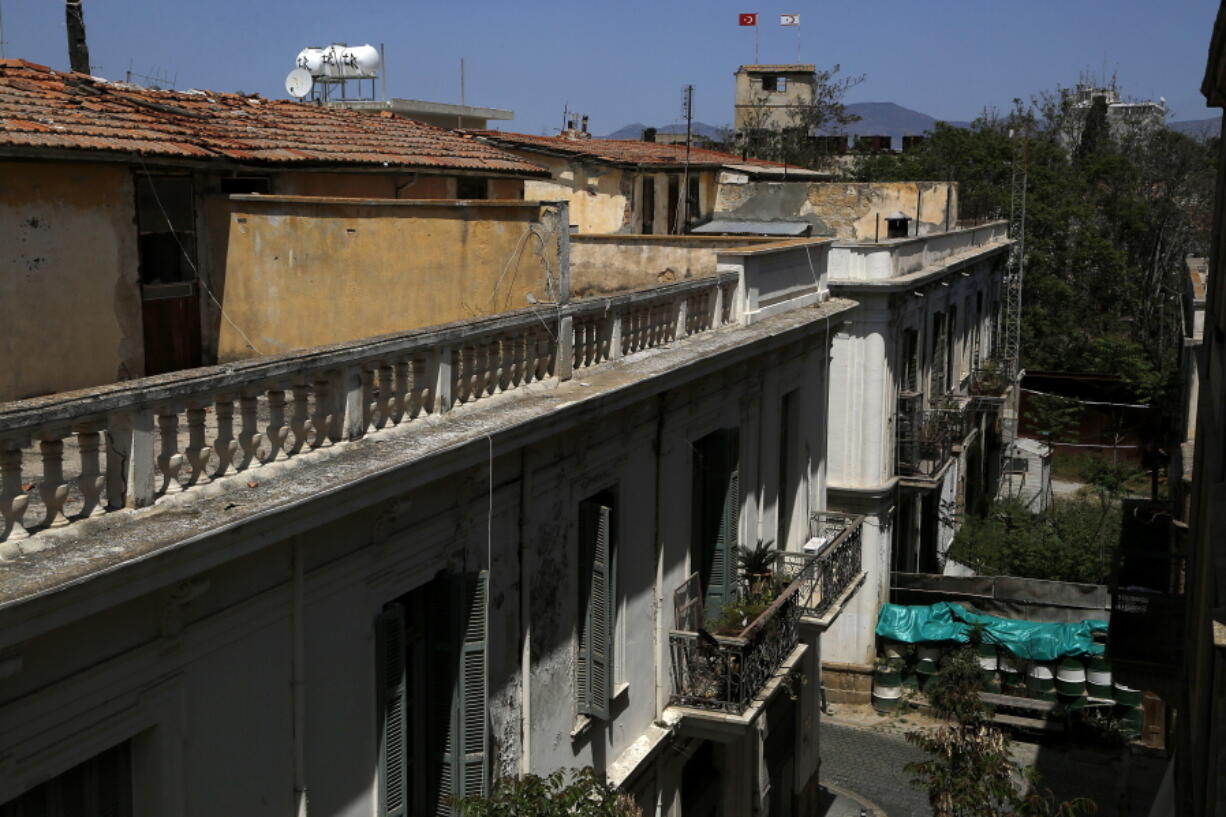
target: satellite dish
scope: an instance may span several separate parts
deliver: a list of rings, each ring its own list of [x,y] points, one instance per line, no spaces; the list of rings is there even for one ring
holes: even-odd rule
[[[285,85],[287,92],[292,96],[299,99],[306,97],[312,90],[314,82],[310,70],[302,66],[291,71],[286,78]]]

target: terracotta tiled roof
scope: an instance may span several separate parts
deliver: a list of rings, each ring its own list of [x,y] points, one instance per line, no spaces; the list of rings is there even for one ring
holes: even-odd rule
[[[540,167],[511,154],[444,129],[404,119],[392,118],[291,101],[276,101],[230,93],[161,91],[105,81],[77,73],[64,73],[21,60],[0,60],[0,152],[8,148],[39,148],[113,152],[152,157],[231,160],[241,162],[382,165],[490,171],[520,175],[546,175]]]
[[[563,136],[541,136],[490,130],[467,130],[462,132],[511,148],[572,155],[576,157],[615,164],[645,166],[662,168],[678,168],[684,166],[686,150],[684,145],[627,140],[584,138],[571,138]],[[690,147],[690,167],[728,167],[751,173],[756,171],[773,175],[782,173],[786,166],[788,174],[805,175],[820,175],[813,172],[775,162],[757,159],[743,159],[738,155],[706,149]]]

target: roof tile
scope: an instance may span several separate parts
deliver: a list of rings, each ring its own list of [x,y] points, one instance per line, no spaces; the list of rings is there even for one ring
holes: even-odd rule
[[[465,130],[460,131],[509,148],[568,154],[583,158],[612,163],[667,167],[682,167],[686,162],[686,149],[684,145],[628,140],[531,135],[493,130]],[[732,167],[749,172],[779,173],[785,169],[798,175],[817,174],[795,166],[753,158],[743,159],[738,155],[691,146],[689,153],[689,166]]]
[[[503,150],[438,127],[404,119],[385,119],[358,112],[304,103],[205,91],[182,92],[154,90],[58,71],[22,60],[0,60],[0,146],[115,152],[148,156],[292,163],[359,164],[477,170],[520,175],[547,175],[542,168]]]

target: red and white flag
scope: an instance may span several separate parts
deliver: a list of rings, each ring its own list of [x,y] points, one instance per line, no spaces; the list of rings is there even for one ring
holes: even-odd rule
[[[800,14],[780,14],[780,26],[800,26]]]
[[[758,13],[743,13],[739,15],[738,21],[740,26],[757,26]]]

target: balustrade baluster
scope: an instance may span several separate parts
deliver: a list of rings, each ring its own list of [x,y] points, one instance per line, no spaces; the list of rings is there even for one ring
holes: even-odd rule
[[[2,439],[0,443],[0,514],[3,518],[4,527],[0,534],[0,541],[7,543],[0,546],[0,557],[16,556],[20,551],[15,543],[30,536],[22,521],[30,500],[23,487],[22,478],[22,440],[12,439]]]
[[[329,379],[325,376],[315,381],[313,385],[314,398],[311,419],[311,425],[314,433],[309,447],[313,450],[331,445],[330,433],[333,419],[332,404],[332,391]]]
[[[38,489],[45,508],[45,515],[40,524],[46,527],[62,527],[69,523],[62,510],[66,502],[69,487],[63,476],[63,440],[60,432],[47,432],[39,436],[39,446],[43,469],[43,477]]]
[[[396,388],[396,382],[394,367],[390,364],[385,362],[379,364],[376,370],[377,379],[376,392],[372,405],[372,429],[378,430],[398,422],[398,418],[393,415],[393,401]]]
[[[504,335],[498,334],[492,340],[490,346],[490,362],[489,375],[487,381],[487,394],[493,395],[506,390],[504,381],[508,373],[507,360],[508,349]]]
[[[206,431],[206,410],[200,406],[192,406],[186,410],[189,437],[185,455],[191,469],[191,473],[187,483],[188,487],[207,483],[212,480],[207,472],[208,463],[211,457],[212,451],[207,442]]]
[[[538,337],[542,330],[536,326],[532,326],[525,332],[524,345],[524,361],[522,379],[524,383],[531,383],[539,380],[538,371]]]
[[[287,403],[284,390],[278,387],[270,389],[267,393],[269,412],[269,422],[266,428],[265,438],[267,443],[265,462],[271,462],[284,461],[287,457],[284,447],[291,429],[286,425],[285,412]]]
[[[390,394],[389,419],[392,425],[397,425],[406,419],[406,415],[410,415],[410,397],[412,386],[410,381],[411,373],[411,359],[398,359],[391,364],[389,376],[390,386]]]
[[[408,362],[406,373],[408,378],[406,382],[406,390],[408,399],[407,408],[410,419],[416,419],[427,406],[427,400],[432,390],[426,375],[426,360],[423,356],[414,355]]]
[[[263,438],[258,429],[258,397],[249,393],[241,395],[239,401],[241,425],[241,430],[238,439],[242,452],[242,456],[236,470],[241,471],[259,464],[258,451]]]
[[[157,422],[160,440],[160,453],[157,458],[156,463],[162,475],[163,483],[160,492],[164,495],[177,493],[183,490],[177,478],[185,458],[178,451],[178,431],[179,419],[177,410],[169,406],[158,409]]]
[[[233,465],[235,455],[238,449],[238,443],[234,435],[233,421],[234,415],[234,404],[232,400],[223,398],[215,401],[214,408],[218,428],[213,447],[214,452],[217,457],[217,467],[213,474],[213,478],[218,478],[226,475]]]
[[[84,518],[100,516],[105,513],[101,500],[106,481],[101,466],[100,448],[101,442],[101,423],[88,423],[77,430],[77,438],[81,464],[81,471],[77,484],[83,498],[83,505],[79,517]]]
[[[464,345],[458,355],[455,388],[453,392],[454,404],[462,404],[469,401],[471,395],[472,375],[472,370],[474,366],[475,351],[471,345]]]
[[[473,366],[471,391],[473,400],[484,397],[486,393],[487,376],[489,367],[489,342],[479,341],[474,345]]]
[[[293,384],[292,391],[293,404],[290,420],[290,428],[294,436],[294,442],[286,453],[290,457],[298,455],[309,442],[310,427],[309,400],[311,387],[304,383]]]

